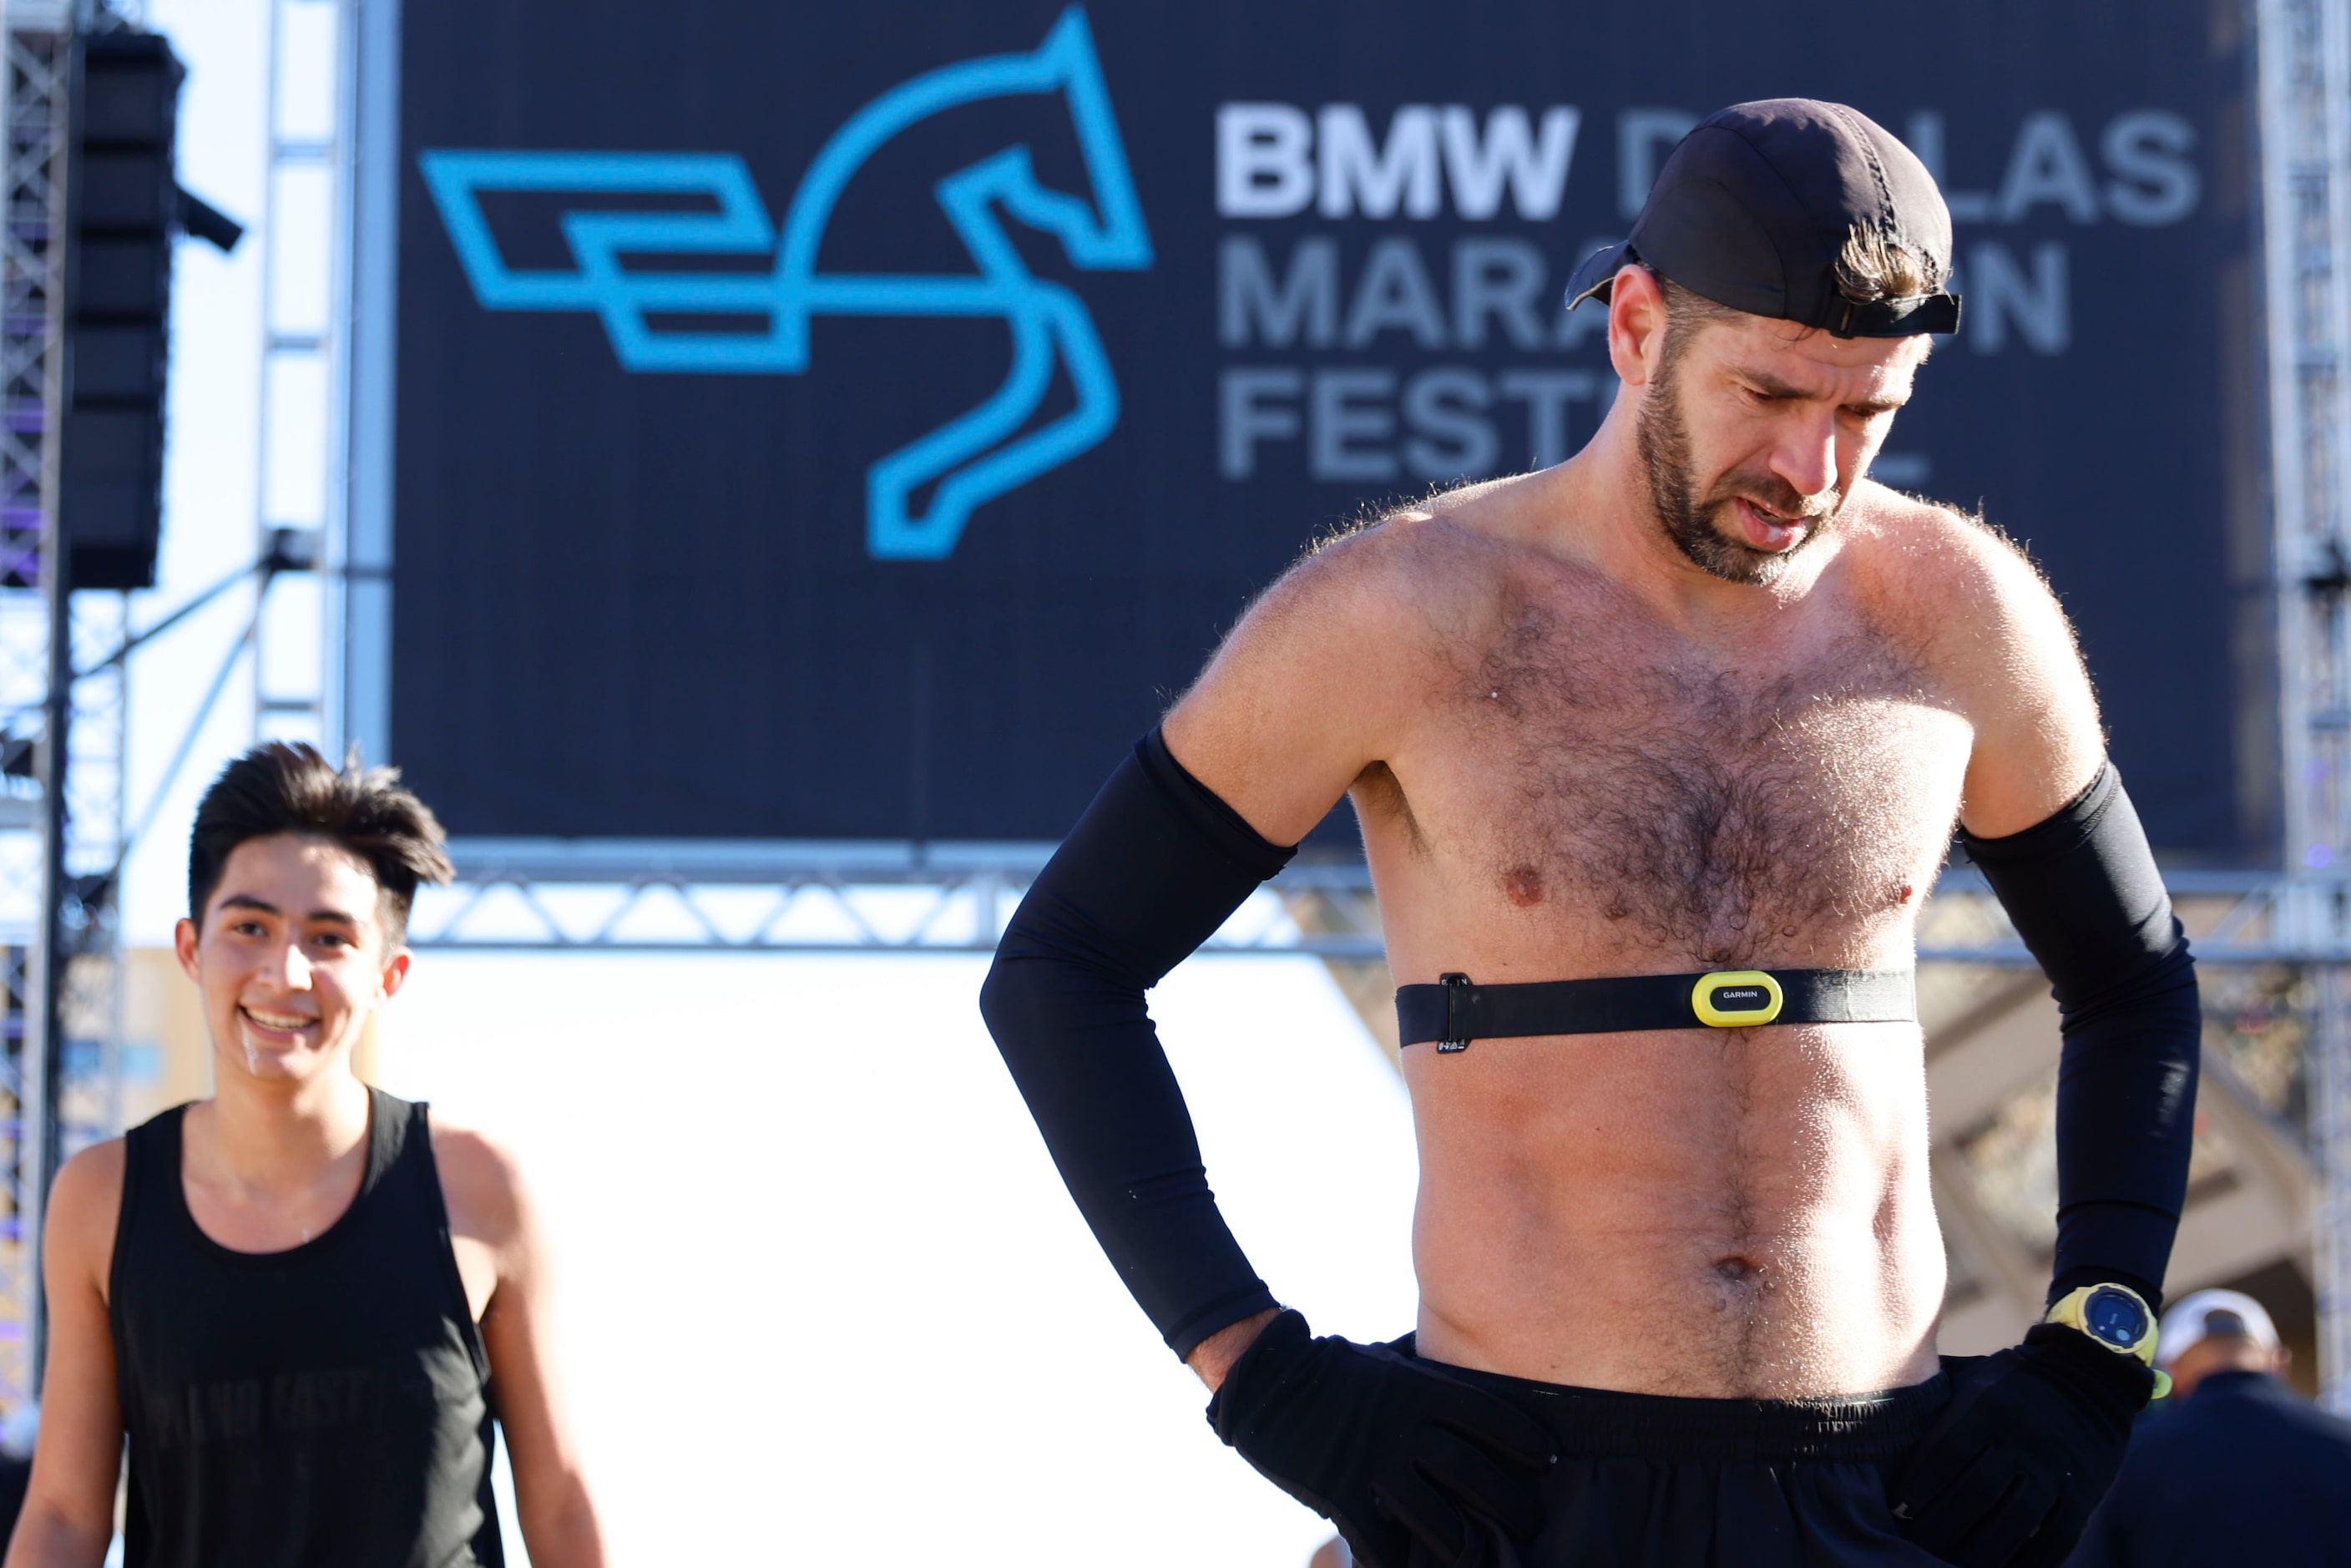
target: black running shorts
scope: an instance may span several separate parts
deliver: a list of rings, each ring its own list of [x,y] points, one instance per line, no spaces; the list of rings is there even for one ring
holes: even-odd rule
[[[1886,1393],[1792,1402],[1655,1396],[1552,1385],[1447,1365],[1447,1373],[1508,1399],[1541,1420],[1556,1437],[1560,1458],[1541,1481],[1548,1521],[1534,1546],[1521,1554],[1523,1568],[1928,1568],[1940,1562],[1901,1537],[1886,1500],[1886,1479],[1949,1397],[1945,1376]]]

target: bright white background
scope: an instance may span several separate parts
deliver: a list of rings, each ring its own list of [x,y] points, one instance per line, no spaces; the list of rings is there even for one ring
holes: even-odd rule
[[[795,1562],[1299,1565],[1328,1531],[1220,1448],[1200,1417],[1204,1398],[1120,1287],[1064,1193],[976,1014],[980,962],[958,959],[427,956],[386,1020],[384,1083],[510,1140],[537,1186],[559,1260],[570,1392],[621,1564]],[[1412,1326],[1407,1227],[1416,1170],[1403,1090],[1319,965],[1305,960],[1227,959],[1190,963],[1154,997],[1225,1208],[1257,1267],[1324,1331],[1385,1339]],[[233,257],[185,243],[177,256],[162,580],[134,613],[147,622],[255,558],[261,240],[253,233]],[[261,213],[265,9],[258,0],[151,0],[150,17],[188,64],[178,148],[183,183],[243,221]],[[133,660],[129,808],[145,810],[198,699],[250,610],[235,594]],[[252,737],[251,679],[239,676],[128,867],[125,919],[132,943],[164,943],[184,896],[184,831],[203,784]]]
[[[1124,1293],[1062,1189],[972,1005],[985,966],[967,959],[677,957],[609,961],[428,955],[391,1011],[382,1058],[385,1086],[507,1136],[523,1155],[560,1249],[569,1379],[621,1563],[788,1562],[1202,1564],[1300,1568],[1328,1530],[1222,1448],[1201,1418],[1206,1397]],[[1258,1268],[1325,1331],[1391,1338],[1413,1323],[1407,1234],[1415,1170],[1402,1086],[1320,967],[1310,960],[1195,960],[1154,996],[1225,1210]]]

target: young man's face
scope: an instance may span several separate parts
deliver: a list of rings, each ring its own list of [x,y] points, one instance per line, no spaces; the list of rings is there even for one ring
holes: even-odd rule
[[[365,862],[328,841],[288,833],[246,840],[230,853],[199,924],[185,918],[177,923],[176,946],[183,967],[202,988],[204,1015],[214,1050],[216,1077],[238,1071],[261,1080],[304,1081],[345,1058],[374,1008],[399,988],[410,964],[406,949],[387,953],[380,888]]]
[[[1690,330],[1672,355],[1660,355],[1637,407],[1636,442],[1659,524],[1686,558],[1713,576],[1733,581],[1768,585],[1802,548],[1827,529],[1882,444],[1928,349],[1924,338],[1839,340],[1823,331],[1753,316],[1738,315]]]

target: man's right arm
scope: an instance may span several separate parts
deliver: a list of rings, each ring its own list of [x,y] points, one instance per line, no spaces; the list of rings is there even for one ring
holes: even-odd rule
[[[1379,601],[1360,583],[1368,538],[1358,537],[1304,563],[1252,607],[1190,694],[1113,774],[1030,888],[1006,931],[981,998],[983,1012],[1068,1187],[1121,1277],[1172,1348],[1214,1388],[1275,1307],[1215,1207],[1188,1113],[1149,1016],[1144,996],[1290,858],[1291,846],[1334,804],[1374,756],[1380,719],[1364,699],[1385,686],[1363,668],[1387,639],[1364,636],[1364,608]]]
[[[1227,918],[1401,733],[1397,716],[1417,700],[1414,595],[1393,591],[1395,529],[1358,537],[1311,559],[1255,605],[1192,692],[1116,772],[1031,887],[1007,930],[982,996],[983,1012],[1059,1168],[1106,1254],[1172,1348],[1216,1391],[1207,1415],[1217,1435],[1283,1490],[1332,1521],[1367,1568],[1484,1563],[1493,1531],[1531,1542],[1542,1518],[1531,1479],[1553,1458],[1548,1432],[1523,1412],[1395,1347],[1315,1337],[1301,1312],[1279,1310],[1217,1210],[1184,1100],[1149,1019],[1144,994]]]
[[[26,1499],[5,1560],[5,1568],[99,1568],[110,1545],[123,1436],[117,1394],[115,1360],[104,1283],[112,1251],[123,1181],[123,1144],[114,1139],[78,1154],[59,1171],[49,1197],[44,1229],[44,1273],[48,1310],[47,1357],[37,1441]]]

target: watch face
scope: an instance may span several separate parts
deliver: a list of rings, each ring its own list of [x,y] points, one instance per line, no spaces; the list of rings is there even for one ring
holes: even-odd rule
[[[2134,1298],[2116,1289],[2101,1288],[2093,1291],[2083,1304],[2084,1322],[2090,1334],[2120,1350],[2133,1347],[2144,1337],[2147,1327],[2147,1312]]]

